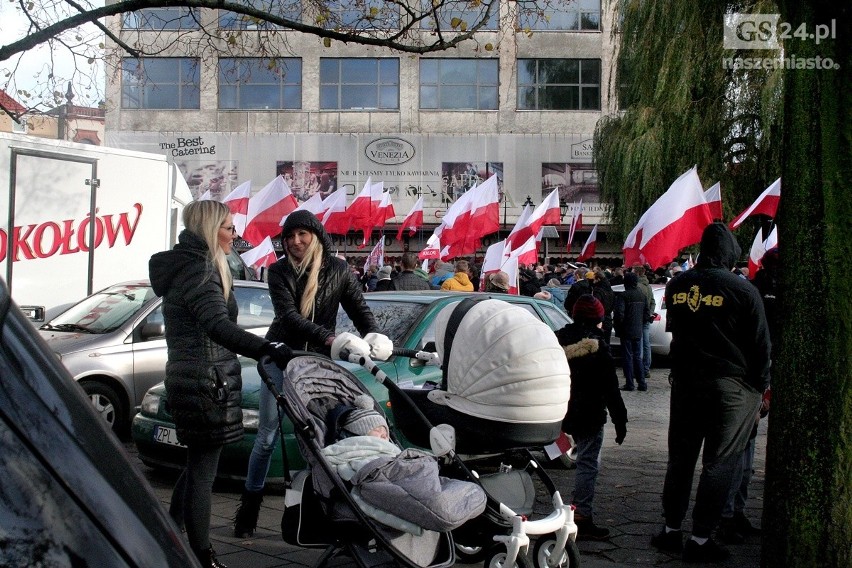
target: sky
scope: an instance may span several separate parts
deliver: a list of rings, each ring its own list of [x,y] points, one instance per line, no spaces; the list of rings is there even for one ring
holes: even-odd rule
[[[59,46],[53,53],[53,69],[57,79],[55,87],[49,83],[48,77],[51,64],[51,51],[46,45],[0,62],[0,87],[24,106],[34,106],[44,98],[27,99],[19,90],[23,90],[39,95],[49,95],[39,110],[47,110],[56,104],[48,97],[53,88],[65,93],[68,81],[74,73],[75,68],[74,59],[67,50]],[[18,8],[18,4],[7,1],[0,2],[0,45],[7,45],[23,37],[27,29],[27,21]],[[96,85],[92,84],[91,79],[74,78],[74,104],[95,106],[99,100],[103,98],[103,72],[99,70],[94,73],[96,77]],[[84,60],[78,63],[79,68],[88,69],[92,67]]]

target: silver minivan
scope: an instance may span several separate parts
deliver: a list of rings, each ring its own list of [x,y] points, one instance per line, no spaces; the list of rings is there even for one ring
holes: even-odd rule
[[[148,389],[163,381],[167,356],[161,298],[155,295],[148,281],[141,280],[115,284],[86,298],[39,327],[39,332],[87,394],[95,408],[117,433],[124,434]],[[234,281],[234,292],[239,308],[238,325],[258,335],[264,335],[272,321],[274,313],[266,282]]]

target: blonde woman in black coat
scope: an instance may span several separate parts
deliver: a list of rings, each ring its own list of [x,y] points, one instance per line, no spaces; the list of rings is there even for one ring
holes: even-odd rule
[[[231,275],[226,258],[235,237],[233,218],[227,206],[215,201],[198,201],[187,204],[183,213],[184,229],[174,250],[154,254],[149,263],[150,280],[155,293],[163,298],[163,312],[168,353],[165,383],[168,404],[176,425],[178,440],[187,446],[187,462],[173,492],[170,513],[177,523],[185,527],[190,545],[204,567],[224,567],[216,559],[209,541],[209,530],[212,489],[222,448],[225,444],[240,440],[243,435],[241,400],[241,369],[236,353],[257,359],[266,354],[283,367],[289,359],[290,349],[247,332],[236,324],[238,309],[233,293]]]

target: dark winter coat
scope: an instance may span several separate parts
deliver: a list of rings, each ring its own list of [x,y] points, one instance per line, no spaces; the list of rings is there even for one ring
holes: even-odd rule
[[[186,230],[179,235],[179,242],[172,250],[154,254],[148,264],[153,291],[163,298],[163,313],[168,354],[165,377],[165,385],[170,412],[175,422],[178,440],[187,445],[220,445],[240,440],[243,435],[241,403],[241,368],[235,353],[259,359],[267,341],[241,329],[236,324],[238,309],[233,293],[225,300],[221,278],[207,258],[208,248],[203,239]]]
[[[608,409],[612,424],[627,424],[627,412],[620,393],[615,363],[611,355],[607,344],[598,333],[597,329],[578,323],[572,323],[557,331],[556,335],[565,352],[571,371],[571,391],[567,413],[563,422],[563,431],[577,437],[587,437],[596,433],[606,422]]]
[[[372,313],[364,300],[361,285],[352,273],[346,261],[330,254],[331,243],[324,229],[314,215],[308,215],[310,225],[306,227],[319,237],[323,250],[322,260],[312,316],[308,319],[302,316],[299,309],[301,298],[306,286],[308,277],[307,272],[300,278],[288,259],[285,246],[285,255],[268,268],[268,283],[275,316],[266,336],[269,340],[283,342],[292,348],[330,354],[330,348],[324,344],[326,339],[335,335],[338,309],[342,306],[361,335],[379,331]]]
[[[651,314],[646,295],[638,288],[636,275],[631,273],[625,276],[625,291],[616,297],[613,316],[615,333],[620,339],[640,339],[643,334],[643,324],[650,320]]]
[[[581,296],[585,294],[592,294],[592,286],[588,279],[584,278],[576,282],[569,288],[564,302],[564,306],[567,313],[571,316],[574,305],[579,298]]]
[[[395,290],[395,285],[393,280],[389,278],[386,279],[378,280],[374,289],[374,291],[378,292],[385,291],[391,291]]]
[[[667,317],[672,336],[670,356],[674,380],[691,382],[712,381],[722,377],[738,379],[762,393],[769,386],[770,338],[762,299],[756,287],[732,273],[731,269],[740,255],[740,247],[726,226],[720,222],[707,227],[703,233],[699,257],[695,267],[670,281],[666,288]]]
[[[404,291],[409,290],[430,290],[431,287],[428,281],[421,277],[416,275],[413,271],[407,270],[403,270],[393,282],[396,290]]]

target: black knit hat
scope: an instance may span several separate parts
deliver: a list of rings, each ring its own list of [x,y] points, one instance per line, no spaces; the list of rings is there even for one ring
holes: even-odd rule
[[[313,233],[319,237],[327,255],[331,253],[332,245],[330,238],[322,225],[316,215],[306,210],[298,210],[288,215],[285,220],[281,234],[281,244],[286,253],[285,237],[297,229],[304,229]]]
[[[584,294],[579,297],[574,306],[572,312],[573,319],[579,323],[587,323],[596,324],[604,320],[605,310],[603,304],[597,298],[590,294]]]

